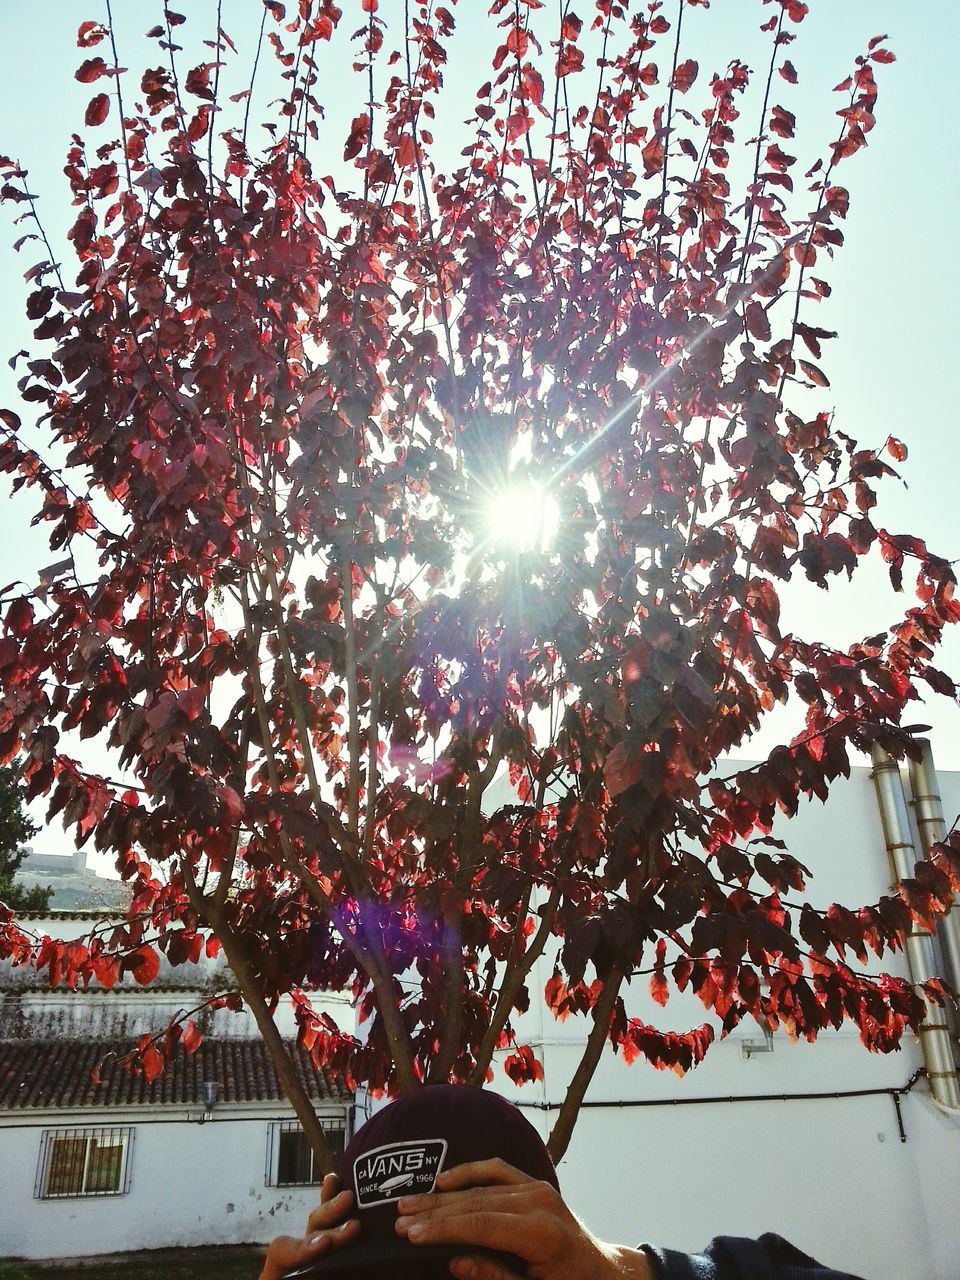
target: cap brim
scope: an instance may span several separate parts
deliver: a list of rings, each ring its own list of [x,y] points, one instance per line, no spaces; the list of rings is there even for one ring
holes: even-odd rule
[[[439,1245],[414,1246],[399,1240],[362,1241],[331,1253],[316,1261],[286,1273],[283,1280],[293,1280],[298,1277],[337,1280],[341,1276],[350,1280],[387,1280],[445,1280],[450,1275],[448,1265],[451,1259],[469,1254],[487,1257],[519,1273],[523,1272],[524,1264],[513,1255],[489,1249],[463,1246]]]

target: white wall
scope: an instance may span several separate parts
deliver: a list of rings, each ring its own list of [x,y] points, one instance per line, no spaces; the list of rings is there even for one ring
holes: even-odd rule
[[[42,1200],[33,1198],[42,1129],[66,1127],[62,1113],[27,1128],[0,1128],[0,1168],[4,1169],[3,1194],[0,1198],[0,1256],[36,1258],[87,1256],[140,1249],[213,1244],[265,1243],[278,1234],[302,1234],[309,1212],[317,1204],[318,1188],[278,1188],[265,1186],[268,1120],[293,1118],[290,1111],[264,1109],[256,1118],[238,1120],[223,1109],[203,1125],[187,1121],[152,1123],[150,1113],[116,1109],[95,1115],[71,1113],[79,1127],[132,1124],[135,1129],[129,1194],[118,1196]]]
[[[823,1033],[815,1044],[791,1044],[782,1031],[774,1037],[774,1052],[745,1059],[741,1041],[763,1039],[752,1021],[710,1049],[703,1064],[682,1079],[638,1061],[629,1068],[608,1050],[586,1095],[589,1101],[662,1100],[665,1106],[583,1110],[559,1172],[566,1197],[593,1230],[607,1239],[630,1244],[644,1240],[689,1251],[700,1248],[714,1235],[780,1233],[826,1263],[878,1280],[957,1280],[960,1269],[960,1117],[947,1118],[936,1107],[923,1080],[901,1102],[907,1141],[902,1144],[891,1096],[760,1102],[735,1101],[747,1094],[772,1095],[902,1087],[923,1062],[916,1037],[906,1036],[900,1053],[877,1055],[865,1051],[854,1029]],[[779,819],[774,831],[813,873],[806,897],[819,908],[835,900],[854,908],[889,892],[891,879],[869,769],[857,768],[848,783],[839,782],[825,804],[804,801],[794,820]],[[571,1018],[558,1025],[537,999],[553,967],[545,957],[531,986],[532,1012],[517,1021],[518,1038],[531,1044],[544,1066],[544,1081],[517,1090],[497,1065],[493,1088],[522,1103],[560,1103],[579,1058],[587,1021]],[[663,1010],[650,999],[644,977],[625,992],[629,1012],[653,1025],[682,1030],[713,1019],[695,997],[672,995]],[[960,802],[960,776],[941,777],[948,827]],[[887,954],[868,968],[906,974],[902,953]],[[557,1112],[530,1109],[525,1113],[546,1138]],[[693,1098],[732,1099],[711,1104],[681,1105]]]

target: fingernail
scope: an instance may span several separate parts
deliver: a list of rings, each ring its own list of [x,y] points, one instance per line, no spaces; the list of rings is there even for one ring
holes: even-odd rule
[[[414,1222],[405,1230],[409,1239],[416,1239],[423,1235],[426,1228],[426,1224],[421,1222]]]
[[[470,1258],[465,1259],[456,1259],[451,1262],[450,1267],[451,1272],[463,1280],[471,1280],[477,1273],[476,1265]]]

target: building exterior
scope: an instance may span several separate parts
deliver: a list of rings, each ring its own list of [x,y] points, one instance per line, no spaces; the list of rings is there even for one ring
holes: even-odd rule
[[[701,1066],[681,1078],[638,1061],[630,1066],[608,1051],[597,1069],[559,1174],[569,1204],[603,1238],[624,1243],[648,1241],[692,1252],[716,1234],[753,1236],[776,1231],[826,1263],[872,1280],[959,1280],[960,1267],[960,1113],[934,1103],[915,1036],[896,1053],[880,1055],[865,1051],[854,1029],[822,1033],[816,1043],[791,1043],[782,1031],[768,1039],[753,1023],[714,1043]],[[780,821],[773,831],[813,873],[806,896],[818,908],[836,901],[856,908],[890,892],[892,879],[871,768],[860,767],[833,789],[826,803],[804,802],[795,818]],[[518,1089],[498,1070],[493,1087],[521,1104],[546,1137],[582,1051],[586,1024],[572,1017],[560,1024],[536,1000],[518,1025],[518,1038],[532,1046],[544,1067],[543,1081]],[[695,997],[673,993],[664,1009],[651,1000],[645,978],[639,978],[626,996],[628,1013],[654,1026],[684,1030],[713,1019]],[[960,773],[939,774],[947,826],[960,810]],[[871,962],[871,969],[906,974],[905,957],[899,952]],[[530,987],[534,996],[552,974],[552,960],[545,956]],[[907,805],[920,856],[913,801]]]
[[[194,1245],[263,1243],[279,1233],[299,1234],[317,1200],[319,1175],[293,1110],[283,1095],[265,1049],[249,1016],[222,1009],[197,1016],[204,1038],[194,1055],[178,1051],[169,1070],[150,1083],[117,1064],[144,1031],[157,1032],[180,1010],[191,1009],[232,984],[221,959],[171,967],[163,958],[157,982],[143,989],[126,977],[111,990],[91,986],[87,991],[37,986],[30,971],[0,965],[0,1166],[4,1171],[4,1193],[0,1200],[0,1257],[77,1257]],[[352,1097],[331,1073],[316,1068],[308,1055],[295,1047],[293,1017],[278,1009],[278,1025],[290,1044],[297,1071],[334,1145],[343,1144],[352,1122]],[[37,931],[67,938],[87,933],[103,913],[74,911],[29,921]],[[342,1018],[351,1016],[347,1000],[335,997],[322,1005]]]
[[[130,887],[121,880],[98,875],[87,864],[87,854],[83,849],[64,854],[39,853],[28,848],[24,859],[14,876],[15,883],[25,889],[50,887],[53,891],[49,904],[51,910],[104,910],[123,907],[129,899]]]
[[[715,1234],[752,1235],[775,1230],[830,1265],[876,1280],[959,1280],[960,1264],[960,1112],[934,1102],[917,1040],[886,1056],[867,1053],[854,1030],[823,1033],[813,1045],[749,1025],[714,1044],[701,1067],[681,1078],[606,1053],[595,1075],[559,1176],[569,1203],[602,1238],[694,1250]],[[127,980],[114,991],[36,991],[25,974],[0,973],[0,1160],[5,1171],[5,1195],[0,1201],[0,1256],[76,1256],[170,1245],[253,1242],[300,1231],[317,1193],[291,1110],[281,1099],[250,1020],[222,1009],[207,1018],[203,1048],[149,1087],[105,1069],[103,1087],[92,1086],[89,1067],[96,1058],[230,982],[215,964],[163,968],[155,986],[143,991]],[[835,901],[855,907],[889,893],[892,877],[871,769],[862,766],[823,803],[809,802],[773,831],[812,873],[806,897],[818,908]],[[531,1009],[517,1024],[518,1040],[531,1045],[544,1066],[543,1081],[517,1089],[498,1067],[491,1087],[519,1103],[546,1138],[581,1053],[587,1025],[579,1019],[556,1023],[536,998],[553,971],[546,955],[531,980]],[[682,1030],[713,1018],[694,997],[673,994],[661,1010],[640,977],[627,995],[628,1013],[654,1025]],[[333,1132],[350,1129],[350,1100],[336,1082],[301,1059],[301,1074]],[[960,773],[939,775],[947,823],[960,811]],[[91,916],[66,913],[46,929],[88,931]],[[345,996],[325,1004],[341,1026],[350,1026],[351,1012]],[[898,951],[871,965],[905,975],[906,959]],[[212,1109],[204,1085],[216,1086]],[[492,804],[512,801],[507,788]],[[911,803],[912,834],[921,850]],[[280,1028],[292,1039],[292,1018]]]

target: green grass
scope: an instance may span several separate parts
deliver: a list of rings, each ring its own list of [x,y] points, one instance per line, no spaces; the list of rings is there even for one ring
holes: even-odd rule
[[[75,1261],[66,1266],[46,1266],[24,1261],[8,1262],[0,1260],[0,1280],[63,1280],[68,1275],[77,1275],[83,1280],[256,1280],[261,1266],[262,1251],[252,1248],[224,1247],[154,1251],[128,1255],[114,1261],[101,1259],[88,1263]]]

